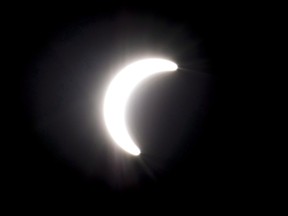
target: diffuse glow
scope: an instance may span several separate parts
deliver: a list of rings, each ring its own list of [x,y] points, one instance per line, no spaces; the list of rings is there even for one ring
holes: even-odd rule
[[[104,100],[104,104],[103,108],[104,118],[105,124],[109,133],[113,139],[115,143],[121,147],[122,149],[131,154],[136,156],[141,153],[139,148],[136,144],[132,139],[128,131],[125,118],[126,107],[130,96],[137,85],[146,78],[154,74],[168,72],[172,72],[178,69],[176,64],[168,60],[157,58],[149,58],[151,59],[146,59],[135,62],[127,66],[120,71],[111,82],[108,87]]]

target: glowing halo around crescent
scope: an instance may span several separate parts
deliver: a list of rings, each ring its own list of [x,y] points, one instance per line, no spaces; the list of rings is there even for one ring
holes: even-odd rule
[[[178,66],[174,63],[168,60],[157,58],[151,58],[137,61],[123,68],[114,78],[109,85],[105,95],[103,108],[104,120],[106,127],[114,142],[124,150],[129,153],[136,156],[140,154],[141,152],[139,148],[135,143],[129,134],[126,123],[125,118],[126,107],[130,96],[137,85],[146,78],[150,76],[158,73],[171,72],[177,70]]]

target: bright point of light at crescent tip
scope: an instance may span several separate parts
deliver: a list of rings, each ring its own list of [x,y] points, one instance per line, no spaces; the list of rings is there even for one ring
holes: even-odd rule
[[[146,78],[152,75],[159,73],[173,72],[179,67],[175,63],[165,59],[155,58],[151,58],[138,61],[137,61],[125,67],[114,77],[109,85],[105,95],[103,109],[104,121],[107,129],[112,138],[117,145],[127,152],[131,154],[136,156],[140,154],[141,152],[139,148],[131,137],[128,130],[125,118],[126,109],[128,102],[130,96],[135,89],[138,84]]]

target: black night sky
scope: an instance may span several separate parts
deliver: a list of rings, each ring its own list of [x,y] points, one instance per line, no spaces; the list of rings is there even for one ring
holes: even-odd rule
[[[156,5],[152,7],[145,3],[138,3],[133,6],[96,3],[88,10],[74,4],[71,9],[49,5],[16,10],[7,21],[10,33],[9,39],[15,62],[11,64],[17,86],[15,90],[17,100],[13,110],[13,133],[9,139],[10,158],[9,167],[9,199],[16,203],[25,203],[52,208],[58,204],[71,207],[84,205],[96,210],[103,206],[116,205],[128,210],[130,202],[142,209],[166,211],[170,206],[182,209],[193,210],[194,206],[211,209],[215,205],[239,205],[239,200],[253,197],[254,182],[252,176],[256,174],[250,164],[252,151],[251,144],[256,138],[247,139],[256,132],[252,130],[255,119],[249,118],[254,114],[251,105],[254,100],[251,90],[253,85],[248,78],[254,72],[249,68],[252,52],[249,46],[253,43],[252,28],[247,19],[249,13],[248,8],[245,15],[235,6],[225,9],[221,5],[216,6],[192,3],[188,6],[182,5],[176,6],[167,2],[169,6]],[[140,157],[130,156],[115,146],[104,128],[101,110],[104,93],[110,80],[120,68],[135,60],[152,56],[169,58],[180,66],[176,74],[170,75],[157,75],[143,82],[133,94],[129,104],[127,118],[129,129],[143,152]]]

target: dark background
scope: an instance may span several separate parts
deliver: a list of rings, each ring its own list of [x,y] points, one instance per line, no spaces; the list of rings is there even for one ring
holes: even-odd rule
[[[128,203],[136,204],[141,208],[166,210],[175,205],[185,209],[191,209],[199,205],[209,209],[213,206],[243,206],[251,204],[254,196],[259,195],[259,182],[254,179],[262,165],[256,161],[253,144],[258,130],[256,126],[258,110],[254,110],[253,105],[257,99],[257,91],[253,78],[257,72],[253,67],[253,54],[255,38],[255,19],[251,19],[253,9],[238,5],[222,6],[191,3],[190,5],[175,5],[171,3],[164,7],[156,5],[150,7],[148,3],[140,3],[133,6],[95,3],[89,10],[78,5],[68,7],[45,5],[15,10],[7,22],[9,30],[8,43],[13,60],[11,64],[15,88],[16,98],[13,113],[13,132],[9,137],[9,173],[8,199],[14,202],[47,205],[52,208],[56,204],[68,203],[70,207],[83,205],[98,209],[108,204],[114,205],[121,204],[127,208]],[[117,69],[135,59],[151,55],[167,57],[176,62],[180,68],[177,75],[152,78],[134,93],[129,108],[131,115],[128,119],[130,127],[143,152],[139,158],[130,157],[112,145],[101,121],[101,100],[105,87]]]

